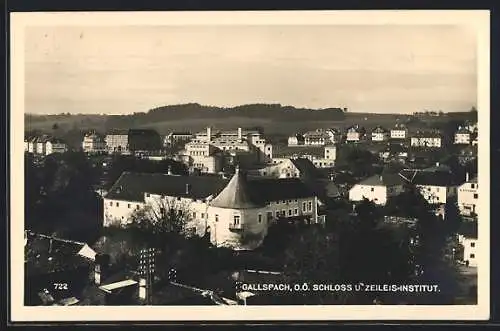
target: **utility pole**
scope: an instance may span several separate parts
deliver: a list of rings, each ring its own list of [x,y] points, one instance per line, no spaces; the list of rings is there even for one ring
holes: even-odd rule
[[[150,305],[152,302],[152,288],[154,281],[155,272],[156,256],[156,248],[147,248],[140,251],[139,266],[139,273],[141,277],[139,284],[139,298],[144,299],[145,305]]]

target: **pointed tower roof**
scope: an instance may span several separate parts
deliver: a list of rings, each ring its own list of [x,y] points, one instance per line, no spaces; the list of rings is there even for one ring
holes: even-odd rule
[[[262,206],[254,200],[252,195],[245,176],[239,169],[239,167],[237,167],[233,176],[227,185],[212,201],[210,205],[216,207],[223,208],[240,209],[244,209],[257,208]]]

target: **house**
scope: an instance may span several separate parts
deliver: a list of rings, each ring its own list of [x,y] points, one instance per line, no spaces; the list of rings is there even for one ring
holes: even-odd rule
[[[235,173],[230,180],[216,176],[180,176],[161,174],[143,174],[124,172],[104,198],[104,226],[115,224],[127,224],[134,211],[148,206],[159,213],[167,207],[180,210],[190,215],[188,227],[191,232],[201,236],[208,235],[216,246],[226,246],[235,249],[252,249],[260,245],[267,232],[268,226],[273,222],[289,218],[296,218],[308,223],[321,223],[324,219],[317,214],[318,199],[298,178],[278,179],[250,179],[237,167]]]
[[[92,154],[98,154],[105,153],[106,151],[106,143],[103,137],[95,132],[91,132],[86,134],[85,135],[82,142],[82,148],[85,153]]]
[[[460,144],[467,145],[471,144],[472,140],[472,134],[467,128],[460,126],[454,136],[454,144]]]
[[[323,146],[297,146],[293,147],[287,146],[274,146],[273,151],[273,156],[272,163],[275,164],[283,162],[288,159],[303,158],[309,159],[317,168],[329,168],[334,167],[336,158],[336,146],[331,144]]]
[[[48,155],[55,153],[63,153],[67,151],[68,150],[67,146],[62,140],[54,138],[51,138],[46,141],[45,153]]]
[[[408,129],[402,124],[396,124],[394,128],[391,129],[390,134],[390,138],[393,139],[406,139],[408,135]]]
[[[332,144],[337,144],[341,142],[342,135],[340,130],[335,128],[330,128],[325,131],[326,133],[329,137],[329,143]]]
[[[458,232],[458,241],[462,248],[463,249],[461,259],[468,267],[477,267],[478,263],[477,262],[479,249],[478,244],[478,235],[477,222],[473,221],[474,222],[467,222],[463,223]]]
[[[371,136],[371,140],[375,142],[381,142],[385,141],[389,139],[389,133],[385,128],[378,126],[372,130]]]
[[[288,146],[293,146],[304,145],[304,136],[301,134],[296,134],[289,137],[288,138]]]
[[[479,190],[477,176],[476,176],[469,180],[469,175],[467,174],[466,180],[463,184],[458,187],[457,200],[459,209],[461,214],[465,216],[478,216],[478,208],[479,196],[478,198]]]
[[[358,125],[356,125],[347,129],[346,140],[348,142],[359,142],[361,139],[363,134],[361,130]]]
[[[425,169],[405,169],[400,172],[400,176],[408,182],[411,183],[417,187],[422,195],[427,201],[429,204],[436,205],[444,205],[451,199],[457,198],[457,184],[453,174],[445,168],[438,165],[438,167]]]
[[[434,132],[418,132],[413,136],[411,138],[410,143],[412,147],[418,147],[437,148],[441,148],[443,144],[443,139],[440,133]]]
[[[304,134],[304,144],[310,146],[322,146],[329,142],[331,142],[330,137],[330,136],[327,132],[322,129],[317,129],[313,131],[309,131]]]
[[[185,145],[185,151],[181,154],[188,157],[184,161],[190,169],[196,169],[202,172],[207,173],[217,173],[221,171],[223,167],[223,158],[220,149],[216,148],[215,146],[204,140],[192,140]]]
[[[385,174],[381,175],[375,175],[365,179],[353,186],[349,191],[349,201],[362,201],[363,199],[367,199],[379,205],[385,205],[387,201],[390,197],[398,195],[403,192],[403,180],[396,174]]]

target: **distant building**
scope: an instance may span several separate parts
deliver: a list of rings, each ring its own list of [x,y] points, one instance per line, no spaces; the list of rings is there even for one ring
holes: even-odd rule
[[[346,136],[346,141],[349,142],[358,142],[360,141],[362,137],[362,132],[358,125],[348,128]]]
[[[408,129],[402,124],[396,124],[396,126],[395,127],[391,129],[390,134],[391,139],[406,139],[408,136]]]
[[[52,138],[47,140],[45,150],[46,155],[54,154],[55,153],[65,153],[68,149],[66,143],[65,143],[60,139]]]
[[[229,180],[216,176],[178,176],[159,174],[137,174],[125,172],[117,181],[104,199],[104,226],[115,224],[127,224],[133,211],[147,205],[155,209],[164,208],[162,202],[176,209],[181,205],[188,207],[190,230],[200,236],[209,235],[213,244],[238,249],[252,249],[258,247],[267,233],[267,229],[272,222],[295,220],[310,223],[324,222],[323,218],[318,215],[317,208],[318,200],[299,179],[249,179],[237,168],[233,177]]]
[[[164,147],[170,146],[179,143],[187,142],[191,140],[193,138],[193,134],[189,132],[172,132],[165,136],[163,142]]]
[[[304,136],[301,134],[296,134],[289,137],[288,138],[288,146],[299,146],[304,145]]]
[[[437,148],[441,148],[443,144],[442,138],[441,134],[434,132],[417,132],[417,134],[411,137],[411,146],[414,147],[420,147]]]
[[[304,144],[310,146],[322,146],[329,142],[330,138],[328,134],[323,130],[322,129],[318,129],[313,131],[309,131],[304,134]]]
[[[273,150],[274,151],[273,156],[272,163],[276,164],[284,161],[288,159],[303,158],[309,159],[316,167],[321,168],[327,168],[334,167],[336,158],[336,145],[326,145],[324,146],[297,146],[293,147],[285,146],[275,146]]]
[[[56,153],[62,153],[67,152],[68,148],[65,142],[60,139],[55,138],[48,135],[40,135],[42,136],[29,137],[25,139],[25,151],[31,153],[38,155],[44,156]]]
[[[389,138],[389,133],[385,128],[378,126],[372,131],[371,136],[371,140],[375,142],[380,142],[387,141]]]
[[[474,222],[467,222],[463,223],[458,232],[458,240],[459,244],[463,247],[462,256],[462,260],[467,266],[472,267],[477,267],[478,255],[480,249],[479,246],[478,237],[477,222],[473,221]]]
[[[472,134],[467,128],[463,127],[459,127],[459,128],[455,134],[454,137],[454,144],[460,144],[467,145],[471,144],[472,138]]]
[[[383,175],[375,175],[363,180],[352,187],[349,192],[349,201],[362,201],[363,199],[367,199],[379,205],[385,205],[389,198],[398,195],[403,192],[403,180],[396,174],[387,174]]]
[[[478,185],[477,176],[469,180],[467,173],[466,182],[458,187],[458,195],[457,200],[459,209],[462,215],[469,216],[478,215],[478,208],[479,196],[478,198],[479,190]]]
[[[107,151],[111,154],[113,153],[128,154],[129,152],[129,130],[110,130],[106,135],[105,139]]]
[[[183,161],[191,168],[200,170],[201,172],[212,173],[217,173],[221,171],[223,166],[223,158],[218,148],[206,141],[202,140],[192,140],[185,145],[185,153],[183,153],[187,158]]]
[[[326,133],[329,137],[329,142],[326,144],[337,144],[341,142],[342,134],[340,130],[335,128],[331,128],[324,131],[326,132]]]
[[[99,154],[107,152],[106,147],[106,143],[103,137],[100,135],[94,132],[85,135],[82,142],[82,148],[85,153],[94,154]]]

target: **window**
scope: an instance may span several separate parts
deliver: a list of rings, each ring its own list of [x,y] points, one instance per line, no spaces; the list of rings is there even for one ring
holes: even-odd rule
[[[288,211],[288,216],[292,216],[292,211],[290,208]]]
[[[110,205],[111,206],[113,206],[113,202],[111,200]]]
[[[269,222],[272,218],[273,213],[271,212],[267,212],[267,219]]]
[[[234,218],[234,225],[239,225],[240,223],[240,217],[239,215],[235,215]]]
[[[202,219],[205,218],[205,214],[203,213],[201,213],[201,217]]]
[[[308,202],[308,210],[311,211],[312,211],[312,202]]]
[[[478,194],[474,194],[473,198],[474,196],[474,199],[478,199]]]
[[[475,247],[475,243],[473,242],[471,242],[470,247]]]
[[[280,204],[280,203],[279,199],[277,202],[276,200],[276,204]]]
[[[219,215],[217,214],[215,214],[215,222],[218,222],[219,220]]]
[[[295,208],[294,211],[294,215],[297,216],[299,214],[298,209],[299,208]]]
[[[196,212],[192,212],[194,213],[192,214],[194,219],[196,219],[197,215]]]
[[[286,216],[286,210],[282,210],[282,216]]]
[[[146,193],[146,197],[150,197],[150,194],[148,193]]]
[[[163,214],[165,214],[166,211],[165,208],[161,207],[160,209],[160,213]]]
[[[475,188],[475,184],[471,184],[471,189],[474,189]]]
[[[374,192],[374,188],[373,187],[369,190],[372,192]]]
[[[258,222],[261,223],[262,221],[262,215],[260,214],[258,214]]]
[[[471,258],[475,258],[475,254],[472,254],[471,252],[470,257]]]
[[[117,201],[116,206],[117,207],[119,207],[119,203]]]
[[[136,205],[136,209],[139,210],[140,209],[140,205]]]
[[[302,209],[305,213],[306,209],[306,202],[303,202],[302,205]]]
[[[130,209],[131,208],[131,204],[128,204],[128,208]]]
[[[293,200],[288,200],[288,203],[291,203],[292,201]]]

